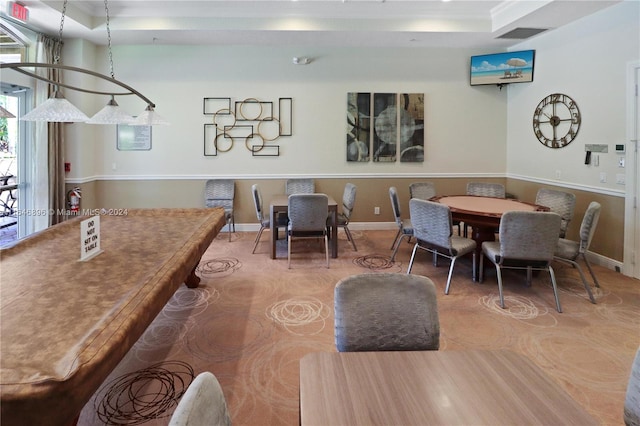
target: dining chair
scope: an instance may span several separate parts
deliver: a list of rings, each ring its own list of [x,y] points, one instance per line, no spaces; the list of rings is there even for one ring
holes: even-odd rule
[[[371,351],[439,350],[440,326],[435,286],[431,279],[423,276],[394,273],[355,274],[342,279],[336,285],[334,291],[334,322],[335,344],[338,352]]]
[[[445,290],[445,294],[449,293],[450,284],[456,260],[462,256],[472,252],[473,260],[472,277],[475,282],[476,258],[476,244],[474,240],[457,235],[453,235],[451,211],[447,205],[430,201],[417,199],[411,199],[409,204],[411,221],[413,225],[413,235],[416,240],[407,271],[407,275],[411,272],[417,250],[421,249],[433,253],[433,264],[437,267],[437,256],[442,256],[450,259],[450,266]]]
[[[410,239],[413,235],[413,230],[410,219],[402,219],[398,195],[396,187],[391,186],[389,189],[390,200],[395,220],[398,227],[398,230],[391,247],[393,251],[391,258],[391,262],[393,262],[401,243],[404,238]]]
[[[545,188],[540,188],[536,195],[535,204],[549,207],[550,211],[558,213],[562,217],[560,238],[564,238],[570,222],[573,218],[576,201],[576,195],[562,191]]]
[[[260,229],[256,237],[252,253],[254,253],[260,240],[262,234],[265,229],[270,229],[271,219],[268,214],[264,213],[262,196],[258,185],[254,184],[251,189],[255,208],[256,212],[256,216],[260,225]],[[287,227],[287,220],[278,220],[277,225]],[[276,225],[275,232],[278,232],[278,228]]]
[[[305,178],[292,178],[287,180],[285,184],[285,191],[286,195],[289,195],[303,193],[315,193],[315,184],[313,179]]]
[[[553,212],[509,211],[503,214],[500,222],[499,233],[499,241],[484,241],[481,246],[482,252],[479,268],[480,283],[483,281],[483,263],[484,256],[495,265],[496,269],[501,308],[505,308],[503,290],[502,269],[519,269],[527,271],[527,286],[531,283],[532,270],[543,270],[549,272],[555,298],[557,311],[562,312],[558,294],[555,276],[551,263],[558,243],[561,223],[561,216]]]
[[[640,426],[640,347],[639,347],[634,358],[631,369],[626,391],[623,414],[625,425],[630,426]]]
[[[501,198],[506,198],[506,193],[504,185],[496,183],[474,182],[468,182],[467,185],[466,195],[471,195],[488,197]],[[462,235],[467,238],[468,234],[467,225],[458,224],[459,227],[463,227],[463,231]],[[497,228],[495,231],[497,232]]]
[[[505,198],[506,194],[504,185],[496,183],[474,182],[469,182],[467,185],[467,195],[472,195],[490,197],[501,198]]]
[[[426,200],[430,199],[436,195],[435,185],[430,182],[414,182],[409,185],[410,198],[416,198]]]
[[[410,184],[409,188],[410,194],[410,198],[416,198],[425,200],[429,200],[437,195],[434,184],[430,182],[415,182]],[[458,235],[462,235],[462,222],[457,220],[452,220],[453,227],[458,227]]]
[[[356,244],[348,227],[350,219],[355,203],[357,187],[351,183],[347,183],[344,189],[342,201],[342,211],[337,216],[337,226],[343,228],[347,237],[348,241],[350,241],[355,252],[357,249]],[[331,217],[327,217],[327,227],[331,227]]]
[[[577,261],[578,257],[582,257],[592,277],[596,287],[600,287],[599,283],[587,258],[586,255],[597,226],[601,210],[601,205],[596,202],[591,202],[588,207],[584,215],[580,228],[580,241],[575,241],[563,238],[559,239],[554,255],[555,260],[568,263],[578,270],[584,286],[592,303],[596,303],[589,284],[587,281],[582,269]]]
[[[235,182],[231,179],[212,179],[206,181],[205,190],[205,203],[206,207],[223,207],[225,212],[225,218],[228,229],[229,241],[231,241],[231,229],[233,225],[233,231],[235,234],[234,204],[235,188]]]
[[[328,195],[315,193],[313,194],[293,194],[288,197],[288,213],[289,221],[287,229],[288,241],[288,268],[290,268],[291,260],[292,241],[295,239],[310,238],[323,238],[325,246],[326,260],[327,268],[329,268],[329,251],[327,225],[328,209]]]
[[[199,426],[203,425],[218,426],[230,426],[231,422],[225,397],[221,386],[216,377],[210,372],[202,372],[196,376],[183,395],[169,421],[169,426]]]

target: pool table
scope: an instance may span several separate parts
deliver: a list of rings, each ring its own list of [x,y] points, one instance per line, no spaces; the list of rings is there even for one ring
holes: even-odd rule
[[[80,261],[80,222],[89,216],[77,217],[39,232],[0,252],[0,382],[1,416],[3,426],[16,425],[72,425],[83,407],[172,296],[180,285],[197,286],[199,280],[194,271],[201,257],[225,223],[223,208],[206,209],[141,209],[113,210],[100,215],[101,253],[87,261]]]

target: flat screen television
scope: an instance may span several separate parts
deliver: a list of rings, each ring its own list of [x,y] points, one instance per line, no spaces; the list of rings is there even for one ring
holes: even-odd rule
[[[470,82],[471,86],[482,85],[498,85],[529,82],[533,81],[535,56],[535,50],[522,50],[524,51],[507,52],[472,56],[470,63]]]

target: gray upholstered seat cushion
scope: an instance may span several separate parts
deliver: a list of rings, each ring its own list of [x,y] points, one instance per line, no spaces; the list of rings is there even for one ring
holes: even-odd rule
[[[335,340],[338,351],[429,350],[438,350],[440,331],[435,286],[429,278],[423,276],[391,273],[353,275],[343,279],[335,286]]]
[[[566,239],[560,238],[554,254],[554,256],[560,257],[564,259],[574,260],[575,261],[580,252],[579,253],[580,244],[579,242]]]

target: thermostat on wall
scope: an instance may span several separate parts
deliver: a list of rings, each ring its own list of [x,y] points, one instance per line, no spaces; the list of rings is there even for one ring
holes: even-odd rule
[[[625,145],[623,144],[617,144],[616,143],[615,148],[616,153],[624,153],[625,151]]]

